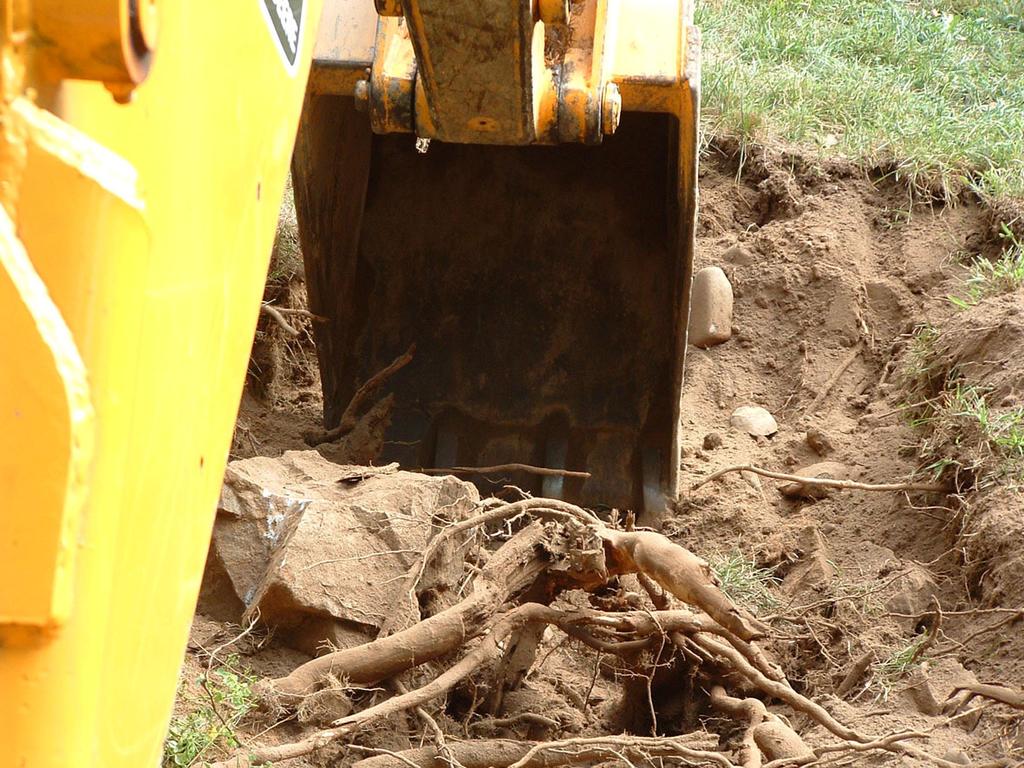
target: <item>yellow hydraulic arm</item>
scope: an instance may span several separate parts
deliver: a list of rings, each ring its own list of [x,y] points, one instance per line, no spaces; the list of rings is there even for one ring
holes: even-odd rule
[[[320,8],[319,0],[2,0],[0,126],[0,667],[0,767],[129,768],[157,765],[199,584],[258,310],[279,205],[303,97]]]

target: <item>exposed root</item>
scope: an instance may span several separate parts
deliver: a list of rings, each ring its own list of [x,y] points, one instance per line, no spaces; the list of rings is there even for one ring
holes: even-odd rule
[[[795,691],[782,673],[755,643],[769,628],[734,604],[718,587],[708,563],[657,532],[614,529],[580,507],[551,499],[527,499],[496,507],[441,529],[405,577],[408,595],[415,605],[418,581],[445,541],[485,524],[506,521],[528,514],[548,519],[527,524],[496,550],[473,580],[471,595],[449,609],[361,646],[331,653],[303,664],[286,677],[263,682],[259,690],[271,706],[286,711],[330,680],[343,679],[358,686],[389,679],[413,667],[464,649],[461,656],[430,681],[334,721],[330,727],[293,743],[269,747],[248,746],[242,753],[212,768],[240,768],[302,756],[335,742],[347,740],[397,714],[416,710],[436,746],[398,753],[383,751],[358,763],[363,768],[403,765],[469,768],[486,765],[516,768],[669,757],[677,764],[749,768],[807,764],[829,751],[881,749],[920,757],[944,768],[952,765],[902,741],[924,735],[910,732],[878,737],[863,735],[836,719],[820,705]],[[528,632],[538,638],[548,624],[601,651],[637,663],[638,652],[651,648],[656,670],[666,643],[680,649],[693,674],[701,674],[712,706],[742,724],[742,738],[733,755],[694,743],[702,734],[675,737],[601,736],[526,744],[501,740],[461,742],[448,737],[423,706],[442,698],[471,676],[498,665],[498,688],[509,675],[513,687],[529,667],[530,660],[502,673],[514,639]],[[624,574],[636,574],[659,610],[561,609],[544,604],[563,589],[593,590]],[[842,740],[841,744],[811,750],[784,719],[770,712],[761,699],[731,697],[726,689],[738,679],[770,698],[784,702]],[[988,696],[1009,703],[1016,693],[994,686],[978,686],[957,707],[965,705],[971,696]],[[559,722],[530,712],[555,728]],[[686,603],[686,608],[672,606],[672,597]],[[589,694],[579,706],[586,711]]]
[[[516,764],[524,768],[553,768],[566,765],[587,765],[601,761],[606,762],[620,756],[638,760],[659,755],[678,757],[683,764],[700,765],[716,765],[728,768],[732,765],[722,754],[710,751],[716,740],[709,734],[699,732],[670,738],[635,737],[626,735],[601,737],[589,739],[570,739],[540,743],[511,740],[480,740],[457,742],[450,745],[453,756],[466,768],[510,768]],[[446,764],[435,748],[428,747],[364,759],[356,763],[352,768],[397,768],[411,763],[416,768],[445,768]]]
[[[335,441],[352,431],[358,423],[366,402],[385,383],[396,373],[412,361],[415,351],[415,344],[411,344],[407,351],[395,359],[387,366],[375,374],[358,388],[347,405],[337,426],[330,430],[311,432],[304,435],[307,445],[314,446]],[[266,310],[269,305],[263,305]]]
[[[267,303],[262,303],[259,310],[273,319],[289,337],[295,338],[299,336],[301,332],[289,323],[279,308]]]
[[[746,471],[769,478],[790,482],[843,489],[884,492],[915,491],[946,494],[951,492],[951,488],[945,484],[908,482],[902,483],[872,484],[855,481],[801,476],[768,470],[749,464],[729,466],[715,472],[693,485],[691,490],[695,490],[729,473]]]
[[[978,697],[986,698],[1006,705],[1019,710],[1024,710],[1024,693],[1018,692],[1002,685],[980,684],[967,684],[957,687],[944,705],[943,710],[945,714],[955,714],[968,705],[973,698]]]
[[[843,359],[835,370],[826,381],[821,390],[808,406],[804,413],[805,417],[813,416],[824,402],[843,374],[856,359],[860,354],[863,348],[863,343],[859,341]]]

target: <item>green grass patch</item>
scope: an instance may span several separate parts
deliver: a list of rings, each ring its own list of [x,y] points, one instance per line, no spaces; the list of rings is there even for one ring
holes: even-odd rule
[[[918,423],[931,427],[932,432],[923,447],[924,453],[936,457],[927,468],[936,478],[952,469],[958,473],[965,471],[972,473],[979,485],[984,486],[1000,481],[1016,484],[1024,480],[1024,406],[992,408],[984,388],[955,380],[929,406],[925,414],[918,419]]]
[[[920,636],[907,644],[894,650],[873,669],[872,683],[879,691],[876,700],[887,701],[897,683],[905,677],[909,672],[920,664],[920,649],[926,640],[926,636]]]
[[[965,294],[961,296],[949,296],[949,301],[962,310],[977,304],[986,297],[1020,290],[1024,285],[1024,249],[1021,244],[1007,227],[1003,224],[1003,237],[1010,243],[994,261],[978,256],[971,262],[969,274],[965,281]]]
[[[258,677],[241,667],[238,655],[229,655],[221,666],[198,678],[197,683],[203,690],[203,695],[186,701],[192,711],[173,718],[165,741],[162,768],[187,768],[198,764],[201,758],[213,749],[233,749],[240,745],[236,735],[236,728],[257,704],[252,688]]]
[[[715,556],[709,560],[712,569],[718,578],[720,588],[732,601],[755,613],[772,611],[780,605],[774,590],[780,581],[774,574],[774,569],[758,567],[755,560],[735,550],[732,554]]]
[[[776,139],[818,147],[823,154],[836,153],[886,167],[921,188],[951,192],[968,185],[989,196],[1024,196],[1024,35],[1020,0],[704,0],[697,4],[696,19],[704,38],[702,75],[705,136],[734,135],[742,142]]]

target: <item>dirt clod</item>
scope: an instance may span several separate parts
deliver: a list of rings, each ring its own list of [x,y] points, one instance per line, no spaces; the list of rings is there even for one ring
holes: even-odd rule
[[[722,446],[723,444],[723,438],[718,432],[710,432],[704,436],[702,446],[704,450],[713,450]]]

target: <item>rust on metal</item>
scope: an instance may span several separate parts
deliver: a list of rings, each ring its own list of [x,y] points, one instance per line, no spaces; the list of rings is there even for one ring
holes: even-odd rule
[[[520,0],[402,0],[403,17],[380,17],[372,50],[332,51],[331,68],[351,71],[342,89],[320,88],[308,99],[292,168],[312,311],[332,319],[316,329],[325,399],[325,426],[333,427],[358,384],[411,343],[417,343],[418,358],[389,383],[396,400],[384,458],[413,466],[527,465],[586,471],[591,477],[512,474],[512,481],[528,490],[587,503],[655,511],[678,488],[679,408],[694,240],[699,94],[699,41],[689,0]],[[425,156],[417,155],[407,132],[436,141]],[[356,111],[353,95],[367,104],[370,120]],[[566,144],[562,149],[524,146]]]

